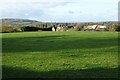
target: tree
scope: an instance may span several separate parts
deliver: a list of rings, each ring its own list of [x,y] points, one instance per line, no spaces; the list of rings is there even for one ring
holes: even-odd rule
[[[79,24],[77,24],[74,26],[74,30],[77,31],[81,31],[83,29],[83,25]]]
[[[120,31],[120,24],[113,24],[111,27],[112,30],[116,31]]]

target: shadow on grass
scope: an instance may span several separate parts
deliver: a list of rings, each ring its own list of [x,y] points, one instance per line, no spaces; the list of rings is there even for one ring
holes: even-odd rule
[[[26,37],[22,38],[24,37],[20,38],[19,37],[17,38],[5,38],[1,39],[3,40],[2,47],[3,45],[3,52],[9,52],[7,53],[14,52],[41,52],[54,51],[58,50],[73,49],[86,49],[103,48],[115,46],[117,45],[117,39],[108,39],[110,38],[106,39],[104,38],[100,39],[94,38],[88,38],[90,37],[86,38],[72,37],[70,37],[65,35],[62,35],[58,36],[51,36],[35,37]],[[108,50],[106,50],[111,52],[112,51],[114,52],[114,50]]]
[[[26,69],[16,68],[5,66],[3,66],[3,68],[2,75],[3,79],[8,78],[118,78],[118,68],[112,68],[114,69],[110,68],[97,68],[82,70],[60,70],[45,72],[37,72]]]

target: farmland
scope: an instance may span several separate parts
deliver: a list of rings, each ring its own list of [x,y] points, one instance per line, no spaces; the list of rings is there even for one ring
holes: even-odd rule
[[[8,33],[2,34],[2,41],[3,39],[2,46],[3,52],[2,56],[3,60],[2,59],[3,74],[3,78],[117,78],[118,76],[118,32],[84,32],[80,31],[82,32],[26,32],[12,33]]]

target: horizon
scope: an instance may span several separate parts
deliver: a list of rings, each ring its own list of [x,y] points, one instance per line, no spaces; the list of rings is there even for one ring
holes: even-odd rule
[[[44,23],[95,23],[108,22],[119,22],[117,21],[98,21],[94,22],[96,21],[92,22],[56,22],[52,21],[54,22],[43,22]],[[41,22],[43,21],[36,20],[34,19],[35,20],[32,19],[22,18],[0,18],[1,19],[18,19],[27,20],[31,20]]]
[[[9,1],[10,0],[5,0],[0,3],[1,5],[1,10],[2,16],[1,14],[0,18],[13,18],[24,19],[35,20],[43,22],[63,22],[67,23],[84,22],[99,22],[114,21],[118,21],[118,4],[119,0],[110,0],[112,1],[106,0],[97,0],[99,1],[93,0],[63,0],[59,1],[55,0],[50,1],[48,0],[34,0],[36,1],[28,0],[24,1],[24,0],[19,1],[15,0]],[[6,4],[8,5],[3,5]],[[7,4],[8,3],[10,4]]]

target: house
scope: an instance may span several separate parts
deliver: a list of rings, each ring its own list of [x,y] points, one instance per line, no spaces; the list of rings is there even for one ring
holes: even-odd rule
[[[52,29],[52,31],[67,31],[68,30],[68,26],[53,26]]]
[[[62,27],[58,26],[53,26],[52,29],[52,31],[61,31]]]
[[[108,27],[101,25],[87,25],[89,26],[84,26],[84,31],[106,31],[104,30]]]
[[[92,31],[96,29],[97,25],[87,25],[89,26],[84,26],[84,31],[88,30],[86,31]]]
[[[96,29],[96,31],[105,31],[105,30],[107,27],[106,26],[98,25]]]

